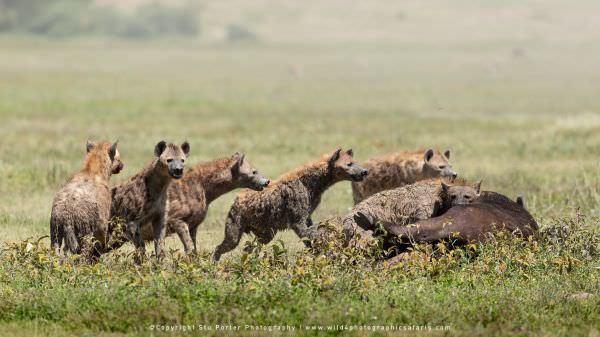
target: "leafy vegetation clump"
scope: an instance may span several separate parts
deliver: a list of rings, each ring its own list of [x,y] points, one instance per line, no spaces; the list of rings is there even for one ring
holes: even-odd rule
[[[218,324],[223,323],[272,325],[275,321],[290,324],[434,324],[476,329],[477,325],[518,328],[522,325],[528,329],[543,330],[563,319],[566,313],[580,312],[579,323],[598,323],[597,297],[580,300],[568,299],[573,293],[584,292],[594,294],[600,290],[597,253],[599,236],[594,229],[598,221],[578,217],[551,222],[539,240],[515,238],[505,233],[495,234],[488,242],[449,249],[447,245],[417,246],[392,263],[376,260],[374,247],[360,248],[342,247],[339,234],[331,230],[311,247],[291,255],[282,240],[266,248],[254,241],[247,242],[243,253],[215,265],[207,251],[188,257],[173,250],[162,264],[151,259],[138,267],[127,252],[118,251],[107,255],[99,263],[90,264],[78,256],[56,256],[48,250],[45,240],[30,240],[4,245],[0,254],[0,321],[7,322],[36,320],[49,324],[58,324],[66,329],[114,332],[137,331],[143,333],[150,324]]]

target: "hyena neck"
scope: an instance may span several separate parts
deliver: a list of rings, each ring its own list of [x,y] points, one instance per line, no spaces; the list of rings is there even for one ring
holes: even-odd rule
[[[434,204],[432,217],[440,216],[441,215],[447,211],[450,207],[451,206],[449,198],[447,194],[442,190],[441,186],[436,186],[436,188],[434,192],[435,196],[435,200]]]
[[[445,213],[450,207],[450,206],[444,199],[440,198],[438,198],[434,203],[433,212],[432,217],[436,217],[441,215]]]
[[[159,196],[165,193],[170,184],[172,180],[171,176],[168,174],[167,169],[161,166],[156,160],[152,165],[147,171],[144,178],[149,195],[155,196]]]
[[[440,175],[438,171],[434,171],[433,169],[429,167],[423,162],[421,162],[420,168],[420,180],[441,178],[440,177]]]
[[[323,193],[336,182],[327,162],[323,163],[323,164],[312,167],[299,177],[299,179],[306,188],[309,194],[309,199],[313,210],[317,207],[320,202]]]
[[[233,158],[229,157],[227,158],[221,158],[198,166],[190,173],[190,177],[185,179],[194,184],[201,184],[204,190],[206,201],[208,204],[223,195],[239,187],[233,178],[231,168],[233,164]]]
[[[110,164],[106,162],[106,160],[96,153],[92,152],[89,156],[86,157],[83,167],[82,172],[92,176],[100,177],[104,180],[108,181],[112,174]]]
[[[401,172],[400,176],[402,176],[404,182],[408,184],[423,180],[427,178],[426,171],[426,167],[424,161],[410,161],[401,167]]]

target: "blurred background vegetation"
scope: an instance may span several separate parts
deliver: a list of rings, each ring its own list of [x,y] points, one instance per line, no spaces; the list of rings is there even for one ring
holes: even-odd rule
[[[100,35],[113,36],[130,39],[150,38],[160,36],[183,36],[192,37],[200,34],[200,24],[199,19],[200,7],[191,2],[173,6],[169,6],[156,2],[150,2],[142,4],[129,11],[124,10],[108,3],[90,0],[0,0],[0,32],[30,33],[59,38],[87,35]]]

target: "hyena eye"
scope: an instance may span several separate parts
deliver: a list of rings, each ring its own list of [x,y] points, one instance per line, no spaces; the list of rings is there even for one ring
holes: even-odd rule
[[[171,163],[173,160],[174,159],[167,159],[167,163]]]
[[[469,199],[472,197],[469,195],[465,195],[465,199]]]
[[[456,199],[457,196],[456,195],[452,195],[451,197],[452,199]]]
[[[254,175],[258,174],[258,171],[257,170],[253,170],[252,173]]]
[[[353,164],[353,162],[351,162],[346,165],[349,167],[351,167]]]
[[[440,168],[438,169],[442,169],[440,170],[445,169],[446,166],[442,165],[438,167]]]
[[[186,162],[185,161],[185,159],[181,159],[182,163]]]

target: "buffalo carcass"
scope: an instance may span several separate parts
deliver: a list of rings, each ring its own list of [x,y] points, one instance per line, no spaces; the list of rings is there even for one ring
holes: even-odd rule
[[[413,225],[406,226],[387,223],[381,223],[385,229],[384,240],[384,249],[397,248],[395,252],[401,252],[414,243],[434,243],[442,241],[451,242],[454,246],[474,242],[484,242],[490,237],[489,233],[501,230],[507,231],[523,237],[537,237],[539,227],[536,221],[522,205],[496,192],[484,191],[473,203],[466,205],[457,205],[452,207],[445,213],[437,217],[418,221]],[[363,214],[356,214],[355,219],[361,228],[374,228],[379,221],[375,219],[371,219]]]

